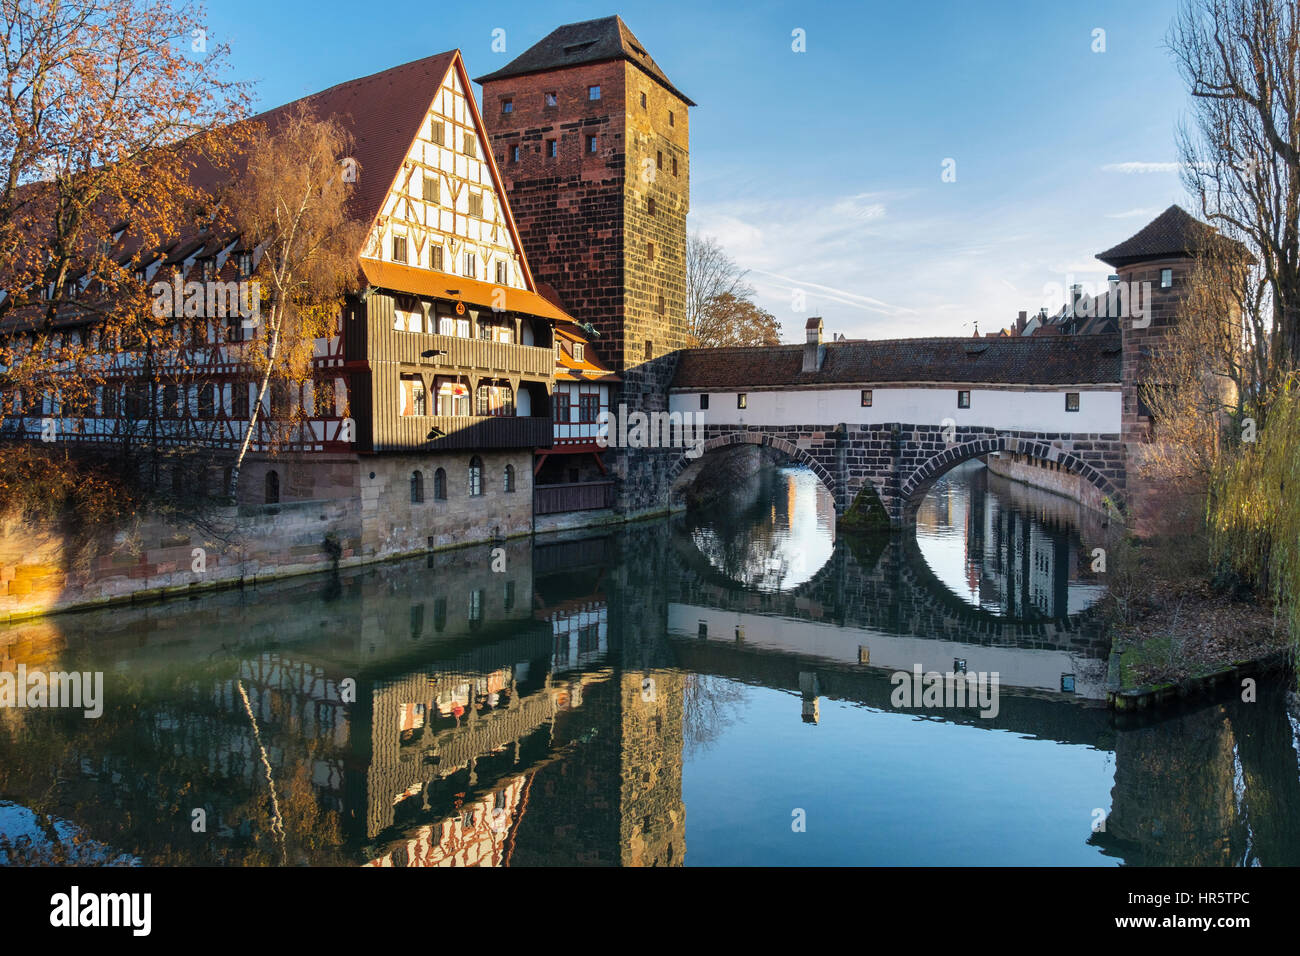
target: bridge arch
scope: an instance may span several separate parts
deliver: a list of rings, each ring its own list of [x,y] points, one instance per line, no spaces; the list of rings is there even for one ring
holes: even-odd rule
[[[830,493],[834,501],[839,502],[838,483],[834,474],[815,456],[791,441],[764,431],[747,429],[727,432],[713,436],[704,442],[701,454],[694,458],[683,455],[672,465],[668,475],[672,498],[677,502],[685,489],[701,472],[710,453],[739,445],[749,444],[768,447],[809,468]]]
[[[905,514],[910,521],[924,496],[937,480],[958,464],[995,452],[1004,452],[1023,455],[1042,461],[1055,463],[1087,481],[1107,497],[1117,510],[1124,511],[1124,501],[1122,493],[1104,474],[1072,452],[1047,442],[1002,435],[989,435],[959,441],[923,461],[901,482],[899,490]]]

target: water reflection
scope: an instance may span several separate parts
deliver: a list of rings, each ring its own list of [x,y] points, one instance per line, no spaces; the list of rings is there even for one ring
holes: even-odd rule
[[[726,495],[710,504],[705,512],[688,515],[691,538],[696,548],[712,565],[731,580],[762,591],[777,591],[796,587],[810,580],[831,556],[835,538],[835,511],[831,495],[810,470],[800,466],[764,467],[744,479]]]
[[[733,581],[695,546],[706,523],[691,517],[508,547],[507,573],[493,573],[490,551],[477,548],[185,602],[119,608],[15,625],[0,631],[0,667],[105,671],[105,712],[97,721],[71,711],[0,708],[0,861],[228,865],[660,865],[738,863],[1295,864],[1300,846],[1300,779],[1296,759],[1300,706],[1281,689],[1262,685],[1258,704],[1214,703],[1157,723],[1120,724],[1100,705],[1107,649],[1087,615],[1018,619],[965,598],[904,539],[839,540],[776,590]],[[891,706],[891,672],[917,664],[947,670],[956,658],[1005,675],[998,715],[986,720],[971,708],[900,711]],[[753,544],[716,515],[710,534],[737,554],[769,554],[779,534],[760,525]],[[788,477],[781,534],[807,527]],[[792,832],[791,807],[804,808],[815,825]],[[1094,807],[1109,812],[1106,830],[1093,833]],[[1063,673],[1076,675],[1073,693],[1060,688]]]
[[[1080,532],[1088,533],[1092,544],[1102,541],[1102,519],[1070,500],[993,475],[977,460],[953,468],[936,483],[917,511],[916,540],[924,561],[949,590],[973,606],[1010,618],[1066,618],[1093,606],[1104,593],[1104,587],[1091,568],[1091,548],[1085,548]]]

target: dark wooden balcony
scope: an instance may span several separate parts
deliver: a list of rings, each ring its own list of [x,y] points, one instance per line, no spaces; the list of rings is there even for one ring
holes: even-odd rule
[[[615,481],[595,481],[587,482],[534,485],[534,512],[539,515],[610,508],[614,503]]]
[[[496,373],[503,376],[511,373],[548,378],[553,374],[555,365],[554,349],[497,342],[484,339],[399,331],[394,333],[384,342],[389,354],[375,357],[408,364]],[[424,353],[429,351],[442,353],[426,357]]]
[[[552,422],[549,416],[514,417],[509,416],[395,416],[376,421],[375,451],[443,450],[548,447],[551,442]],[[435,428],[441,433],[429,436]]]

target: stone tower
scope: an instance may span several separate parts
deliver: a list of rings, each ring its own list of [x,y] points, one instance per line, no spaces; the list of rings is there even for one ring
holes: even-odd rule
[[[482,84],[484,120],[535,279],[553,287],[572,316],[598,330],[598,353],[621,372],[685,346],[685,274],[686,218],[689,207],[689,107],[695,104],[674,86],[618,16],[561,26],[502,68],[476,80]]]

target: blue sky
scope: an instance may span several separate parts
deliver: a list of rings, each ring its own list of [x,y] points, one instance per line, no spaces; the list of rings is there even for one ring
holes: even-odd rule
[[[782,321],[785,341],[798,340],[807,315],[822,314],[829,332],[876,338],[987,331],[1009,324],[1018,310],[1060,305],[1049,286],[1104,281],[1109,270],[1092,256],[1133,233],[1173,202],[1192,209],[1176,173],[1175,133],[1190,103],[1164,42],[1178,1],[1038,2],[699,3],[674,0],[449,3],[214,0],[208,10],[215,38],[231,42],[237,74],[255,81],[259,106],[273,106],[342,81],[458,46],[473,77],[503,65],[559,24],[619,13],[675,84],[700,105],[691,111],[692,228],[716,236],[749,273],[760,303]],[[492,30],[506,30],[506,53],[491,52]],[[806,53],[792,52],[791,32],[806,32]],[[955,159],[955,182],[940,179],[945,159]],[[1093,52],[1095,28],[1105,30],[1105,52]],[[794,289],[805,293],[805,311],[795,312]]]

